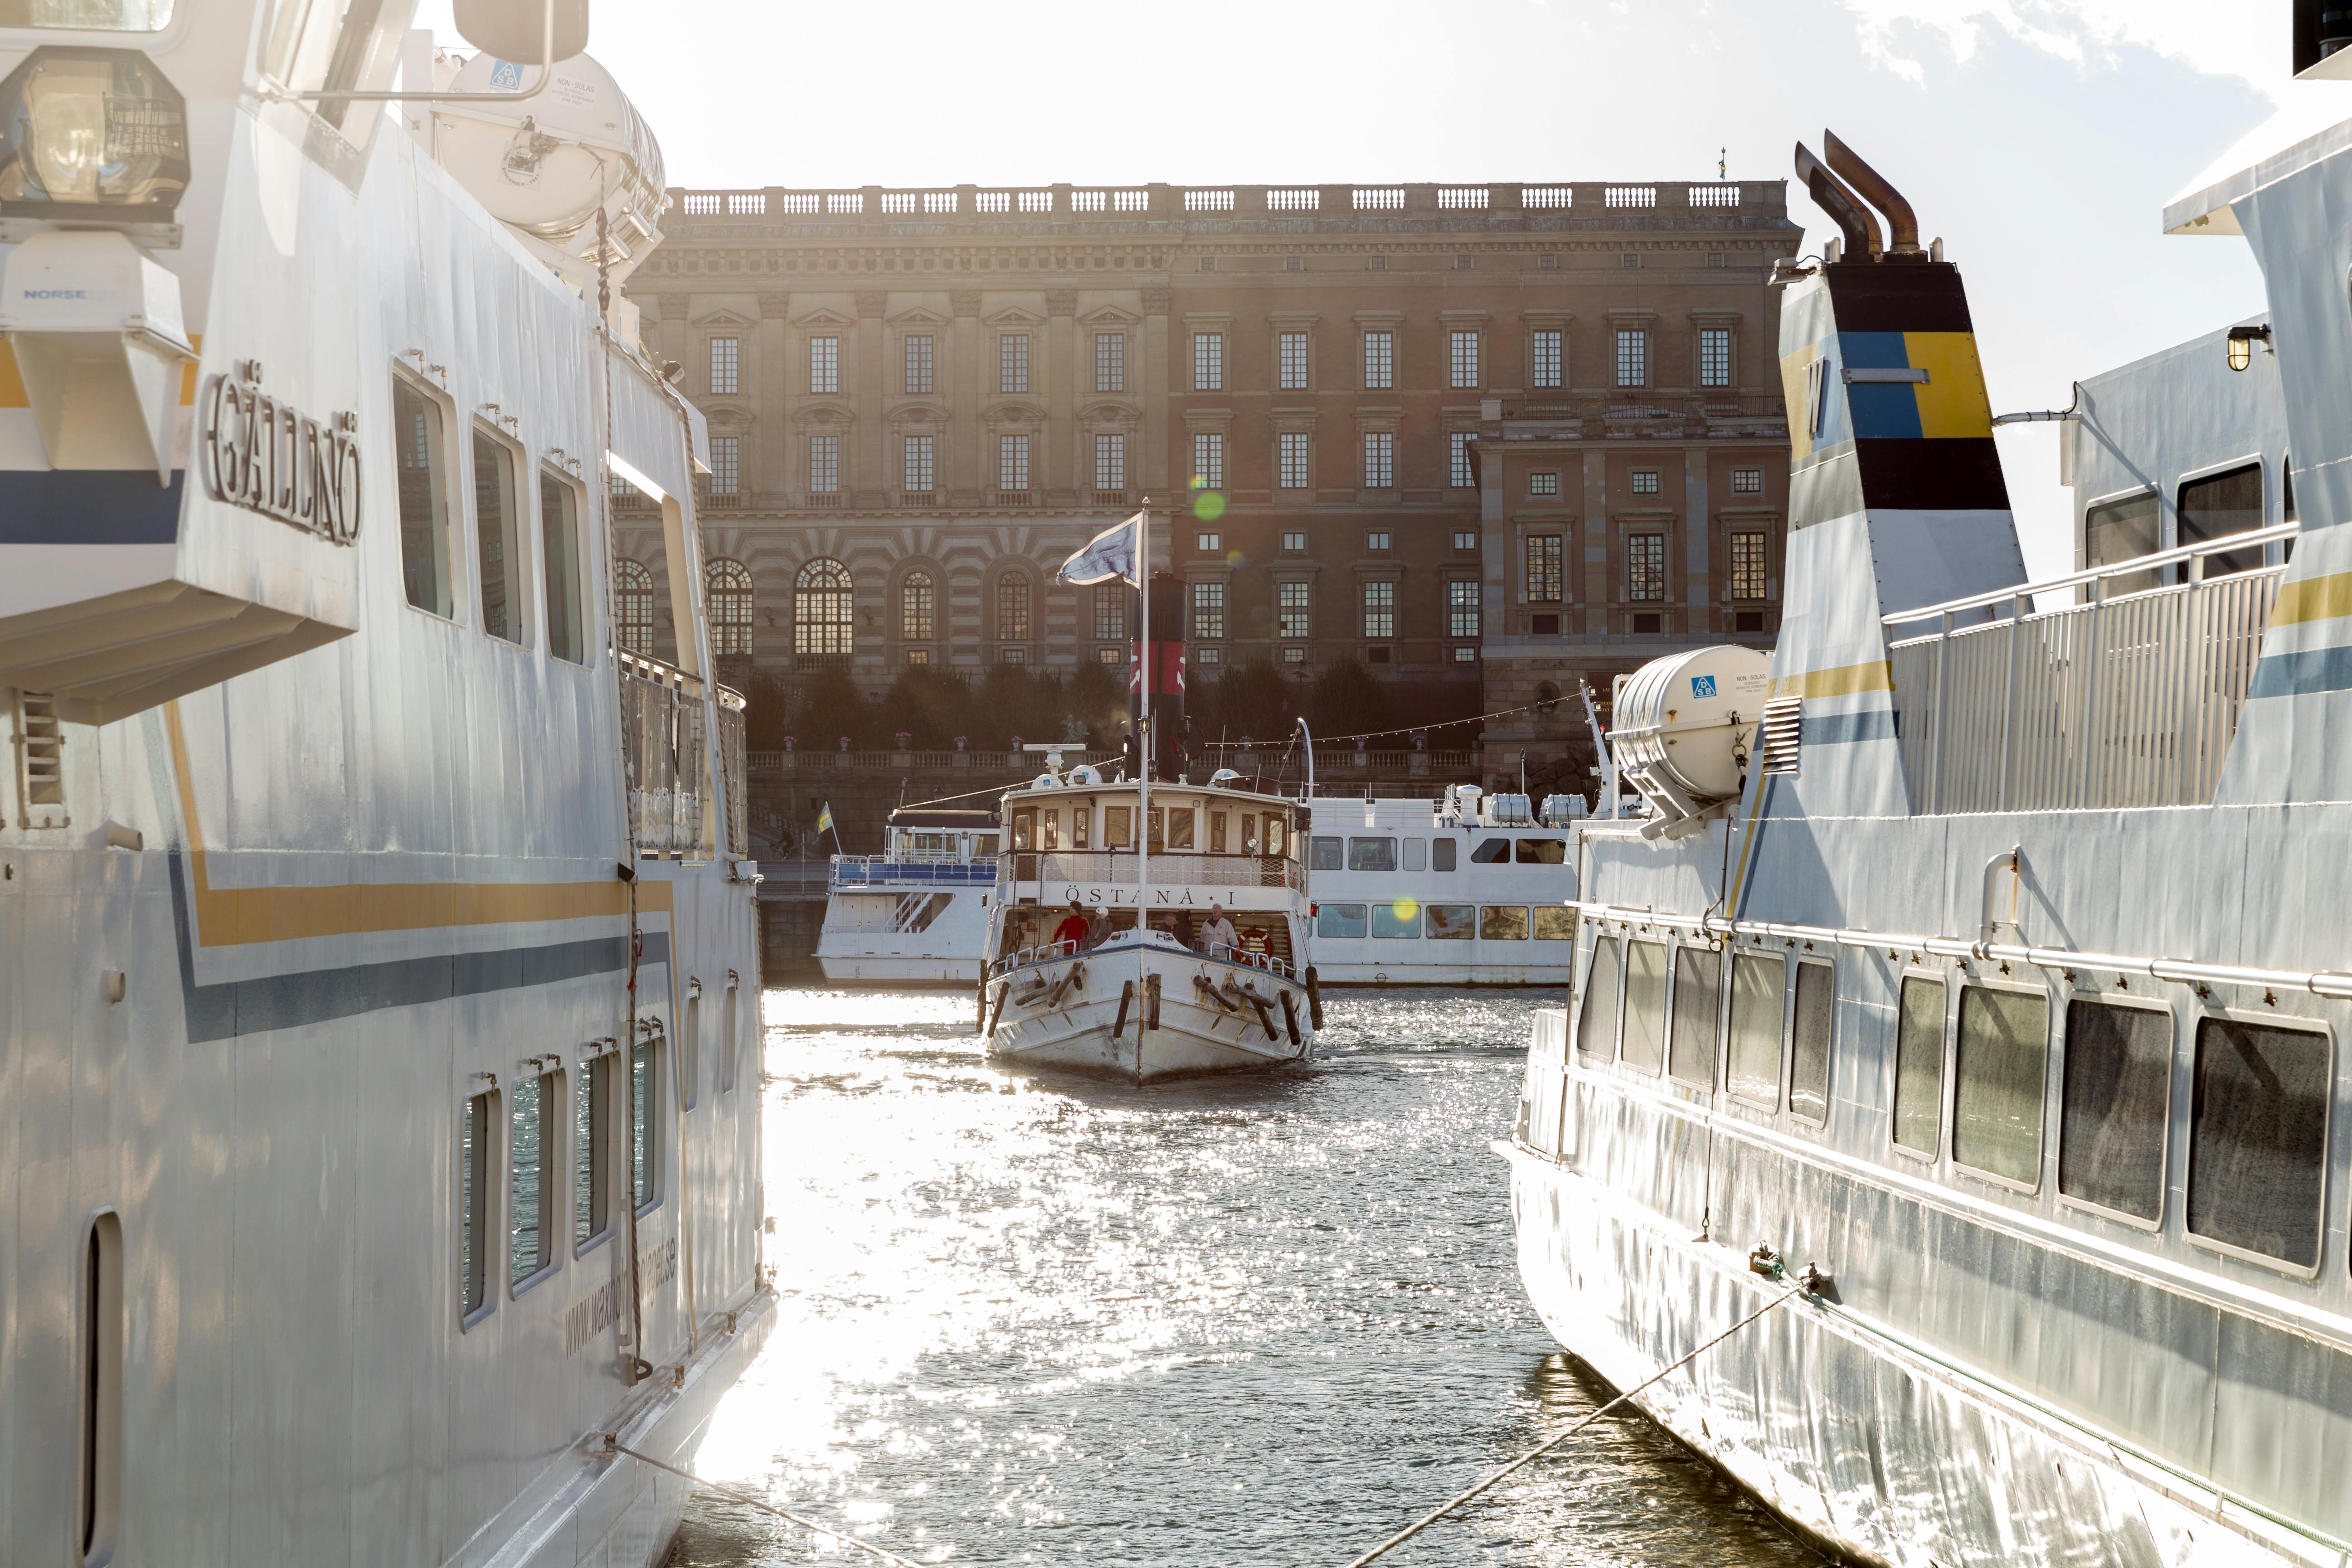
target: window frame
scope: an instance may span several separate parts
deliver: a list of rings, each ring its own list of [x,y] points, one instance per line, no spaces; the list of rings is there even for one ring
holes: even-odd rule
[[[1480,390],[1484,387],[1483,332],[1479,328],[1447,328],[1447,390]]]
[[[706,382],[709,396],[740,396],[740,338],[739,334],[712,334],[706,341]]]
[[[522,650],[533,647],[530,623],[521,612],[537,585],[530,582],[523,522],[518,513],[533,504],[523,477],[533,468],[520,446],[483,418],[477,417],[468,422],[467,513],[473,547],[471,557],[477,630],[485,637]],[[487,565],[482,556],[483,521],[480,514],[478,465],[486,442],[490,451],[504,456],[509,495],[502,543],[507,558],[504,570],[507,632],[494,632],[489,627]]]
[[[841,436],[835,432],[811,433],[806,438],[805,462],[808,494],[837,496],[843,493],[841,487]],[[824,452],[829,484],[828,488],[818,488],[820,449]]]
[[[1360,378],[1362,391],[1393,390],[1395,386],[1395,331],[1391,328],[1369,328],[1362,331],[1360,353]],[[1380,341],[1376,374],[1373,343],[1376,339]]]
[[[1654,938],[1626,935],[1621,937],[1621,962],[1623,971],[1618,1028],[1619,1050],[1616,1060],[1620,1066],[1664,1084],[1673,1000],[1674,966],[1673,952],[1676,944],[1670,936]],[[1624,1052],[1631,1002],[1631,954],[1636,944],[1655,948],[1664,955],[1657,1038],[1658,1059],[1655,1065],[1632,1062]]]
[[[752,657],[757,623],[756,579],[744,561],[730,556],[707,557],[703,566],[706,627],[713,658]],[[734,605],[740,595],[740,621],[730,615],[722,620],[720,605]],[[733,573],[740,573],[740,583],[733,579]]]
[[[489,1286],[505,1254],[497,1240],[503,1236],[503,1211],[498,1198],[505,1168],[502,1131],[505,1095],[494,1087],[473,1090],[469,1087],[458,1104],[460,1121],[452,1150],[461,1165],[451,1193],[457,1207],[456,1262],[460,1332],[468,1331],[495,1314],[502,1293]],[[474,1157],[473,1187],[483,1204],[479,1241],[480,1296],[478,1304],[467,1304],[474,1282],[467,1264],[467,1233],[471,1221],[467,1204],[466,1135],[477,1102],[484,1102],[483,1126]]]
[[[568,1134],[572,1140],[566,1166],[572,1175],[567,1217],[573,1258],[583,1258],[619,1234],[621,1215],[614,1201],[617,1163],[614,1156],[619,1135],[621,1095],[617,1079],[624,1053],[616,1048],[583,1056],[575,1066]],[[600,1142],[593,1135],[583,1141],[577,1130],[578,1095],[585,1091],[593,1097],[594,1079],[602,1076],[605,1098],[604,1135]],[[577,1235],[578,1162],[584,1149],[589,1159],[593,1217],[598,1200],[602,1203],[604,1223],[583,1237]]]
[[[1313,443],[1310,431],[1286,431],[1276,432],[1276,489],[1309,489],[1313,488]],[[1294,481],[1291,458],[1294,450],[1297,456],[1297,477]]]
[[[525,1080],[537,1083],[540,1099],[540,1265],[526,1275],[514,1276],[515,1229],[520,1215],[514,1193],[515,1166],[514,1105],[507,1108],[506,1185],[507,1209],[504,1226],[509,1299],[520,1299],[561,1270],[571,1248],[551,1246],[551,1235],[562,1234],[568,1239],[572,1219],[572,1184],[566,1178],[572,1174],[567,1134],[573,1105],[567,1092],[568,1075],[560,1060],[543,1070],[515,1078],[518,1091]],[[552,1185],[561,1191],[563,1201],[556,1202],[548,1177],[551,1173],[560,1178]],[[553,1110],[549,1098],[551,1083],[554,1088]]]
[[[2295,1279],[2315,1280],[2326,1268],[2328,1248],[2328,1215],[2333,1194],[2329,1178],[2334,1159],[2340,1065],[2334,1026],[2326,1019],[2261,1009],[2208,1005],[2198,1007],[2189,1017],[2191,1033],[2186,1065],[2189,1099],[2188,1138],[2179,1175],[2182,1202],[2181,1236],[2194,1247],[2249,1263]],[[2319,1142],[2321,1153],[2317,1210],[2319,1233],[2317,1254],[2310,1267],[2210,1237],[2189,1228],[2189,1194],[2194,1180],[2196,1152],[2196,1084],[2199,1044],[2195,1035],[2208,1018],[2320,1036],[2327,1052],[2325,1079],[2328,1086]],[[2182,1068],[2176,1037],[2174,1069]],[[2168,1189],[2173,1173],[2167,1166]]]
[[[808,337],[808,395],[840,395],[841,336],[837,332],[810,333]],[[820,344],[830,346],[820,353]]]
[[[660,1093],[670,1041],[658,1018],[650,1021],[655,1025],[620,1052],[622,1072],[631,1075],[631,1091],[623,1097],[622,1138],[625,1156],[619,1163],[628,1186],[625,1200],[640,1221],[662,1206],[667,1194],[662,1168],[667,1144],[662,1134],[662,1098]],[[644,1117],[646,1198],[640,1204],[636,1195],[637,1128],[625,1110],[634,1110]],[[635,1088],[635,1053],[641,1049],[647,1055],[644,1095],[638,1096]]]
[[[906,333],[901,337],[902,395],[934,395],[937,379],[937,340],[935,334],[925,331]]]
[[[1783,1115],[1799,1126],[1824,1132],[1830,1125],[1834,1104],[1835,1067],[1839,1032],[1839,1000],[1837,965],[1833,956],[1809,958],[1791,953],[1792,968],[1788,985],[1788,1017],[1784,1043]],[[1817,1118],[1796,1110],[1794,1094],[1797,1006],[1803,969],[1809,965],[1827,971],[1830,988],[1829,1037],[1823,1053],[1822,1114]]]
[[[1574,1035],[1569,1054],[1604,1063],[1618,1061],[1622,1042],[1623,990],[1626,975],[1622,942],[1619,934],[1596,928],[1591,942],[1583,943],[1579,981],[1572,994],[1576,1004],[1570,1025]],[[1598,944],[1604,940],[1613,944],[1615,973],[1611,993],[1611,1030],[1606,1051],[1587,1050],[1582,1036],[1592,968],[1597,957]]]
[[[2037,1195],[2042,1189],[2043,1173],[2052,1157],[2052,1069],[2058,1057],[2055,1046],[2057,990],[2045,981],[2040,985],[2014,977],[1974,977],[1964,974],[1948,989],[1947,1122],[1944,1136],[1953,1171],[1972,1179],[2024,1195]],[[2039,1128],[2036,1143],[2034,1179],[2030,1184],[1967,1163],[1960,1158],[1958,1115],[1961,1063],[1960,1024],[1968,993],[1981,990],[2042,997],[2044,1006]]]
[[[1665,1034],[1661,1081],[1696,1096],[1711,1098],[1717,1092],[1723,1075],[1727,967],[1723,962],[1731,949],[1695,941],[1671,941]],[[1683,982],[1682,972],[1686,953],[1713,958],[1717,963],[1714,1001],[1706,1026],[1713,1031],[1705,1079],[1691,1079],[1676,1070],[1675,1060]]]
[[[1128,390],[1126,374],[1128,333],[1124,328],[1097,330],[1094,333],[1094,363],[1093,391],[1097,394],[1126,394]]]
[[[1793,1049],[1794,973],[1786,949],[1776,951],[1759,943],[1744,948],[1735,942],[1726,947],[1722,997],[1724,1011],[1721,1031],[1722,1057],[1720,1089],[1726,1102],[1773,1118],[1790,1108],[1789,1091]],[[1736,994],[1738,967],[1741,960],[1755,962],[1779,961],[1782,967],[1780,998],[1780,1019],[1777,1038],[1777,1071],[1773,1101],[1766,1104],[1733,1087],[1732,1067],[1735,1047],[1732,1032],[1732,1006]]]
[[[409,608],[450,625],[462,624],[457,613],[458,599],[457,568],[461,556],[453,541],[461,519],[461,508],[454,502],[457,488],[451,436],[456,418],[455,402],[436,387],[395,362],[393,367],[394,383],[429,404],[437,413],[437,428],[427,472],[438,468],[440,482],[437,565],[439,606],[418,604],[407,592],[408,560],[403,544],[401,601]],[[397,478],[402,467],[395,395],[393,465],[395,479],[394,527],[404,531],[397,492]]]
[[[1276,333],[1276,391],[1312,391],[1312,335],[1307,329],[1277,328]]]
[[[1193,332],[1193,368],[1192,390],[1195,392],[1224,391],[1224,331],[1197,331]]]
[[[540,483],[535,496],[538,523],[542,646],[550,658],[580,668],[592,667],[595,661],[594,610],[586,585],[593,561],[587,528],[588,506],[584,483],[550,461],[542,459],[535,471]],[[549,552],[548,486],[554,485],[569,498],[572,563],[570,572],[559,572]],[[549,596],[560,582],[568,588],[569,599],[563,618],[571,623],[578,645],[577,653],[567,654],[557,647],[556,635],[559,618]]]
[[[1901,1157],[1932,1167],[1943,1160],[1948,1137],[1953,1079],[1952,1062],[1957,987],[1944,972],[1916,964],[1899,966],[1893,978],[1895,994],[1886,1060],[1887,1081],[1884,1127],[1885,1146]],[[1897,1103],[1902,1068],[1900,1042],[1903,988],[1914,980],[1936,984],[1941,996],[1936,1135],[1934,1148],[1924,1152],[1901,1143],[1895,1133],[1900,1111]]]
[[[2059,1164],[2051,1184],[2059,1207],[2094,1215],[2154,1236],[2161,1234],[2168,1216],[2172,1187],[2173,1114],[2179,1087],[2176,1080],[2183,1067],[2180,1037],[2182,1016],[2168,1001],[2130,993],[2068,988],[2063,994],[2064,1007],[2057,1008],[2053,1032],[2054,1081],[2057,1089],[2056,1148],[2053,1154]],[[2163,1015],[2167,1021],[2168,1057],[2165,1073],[2165,1096],[2159,1137],[2158,1214],[2152,1220],[2067,1194],[2063,1184],[2066,1068],[2073,1044],[2068,1015],[2076,1002]],[[2193,1039],[2189,1065],[2193,1100]]]
[[[1565,370],[1567,360],[1567,342],[1565,327],[1558,326],[1530,328],[1528,342],[1530,388],[1541,390],[1563,390],[1565,386]]]

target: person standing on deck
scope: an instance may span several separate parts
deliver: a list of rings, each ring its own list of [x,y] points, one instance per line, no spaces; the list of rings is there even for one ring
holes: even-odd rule
[[[1074,901],[1068,906],[1068,911],[1057,925],[1053,934],[1053,942],[1057,948],[1066,942],[1070,951],[1078,951],[1086,946],[1090,929],[1088,921],[1079,904]]]
[[[1213,901],[1210,907],[1209,917],[1201,931],[1201,945],[1203,952],[1214,954],[1221,943],[1228,950],[1226,956],[1232,957],[1239,950],[1239,939],[1233,922],[1223,910],[1221,902]]]

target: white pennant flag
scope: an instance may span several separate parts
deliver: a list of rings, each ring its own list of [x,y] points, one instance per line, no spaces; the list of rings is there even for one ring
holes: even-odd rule
[[[1146,515],[1141,511],[1098,534],[1066,562],[1057,574],[1057,582],[1082,586],[1119,578],[1140,588],[1137,544]]]

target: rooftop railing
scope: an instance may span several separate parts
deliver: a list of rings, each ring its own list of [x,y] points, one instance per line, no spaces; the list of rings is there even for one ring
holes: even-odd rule
[[[2211,800],[2252,677],[2284,563],[2206,579],[2209,559],[2292,539],[2298,525],[2287,523],[2094,567],[2062,577],[1884,616],[1890,634],[1933,620],[1934,631],[1889,645],[1899,748],[1917,810],[1927,814],[2140,807],[2197,804]],[[2036,595],[2079,590],[2086,602],[2030,615]],[[2152,583],[2178,570],[2184,582],[2108,596],[2116,584]]]
[[[821,218],[886,224],[913,219],[977,223],[1008,217],[1241,219],[1257,217],[1348,221],[1357,214],[1515,221],[1528,214],[1626,221],[1638,216],[1643,226],[1693,214],[1710,224],[1727,216],[1786,217],[1785,181],[1602,183],[1599,182],[1287,185],[983,186],[728,190],[672,190],[677,213],[684,218],[744,221]]]

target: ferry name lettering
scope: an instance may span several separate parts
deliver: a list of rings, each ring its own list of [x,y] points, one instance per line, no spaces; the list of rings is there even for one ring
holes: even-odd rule
[[[360,527],[361,465],[354,413],[338,413],[323,423],[262,391],[259,362],[240,361],[232,374],[216,374],[209,379],[200,404],[198,437],[207,491],[215,500],[276,519],[338,545],[353,545]]]
[[[1136,890],[1132,885],[1083,885],[1072,883],[1066,884],[1061,900],[1066,903],[1106,904],[1121,908],[1134,902]],[[1193,889],[1186,887],[1178,889],[1154,888],[1150,889],[1154,906],[1196,907],[1200,901]],[[1230,904],[1235,897],[1230,889],[1221,892],[1221,900]]]

